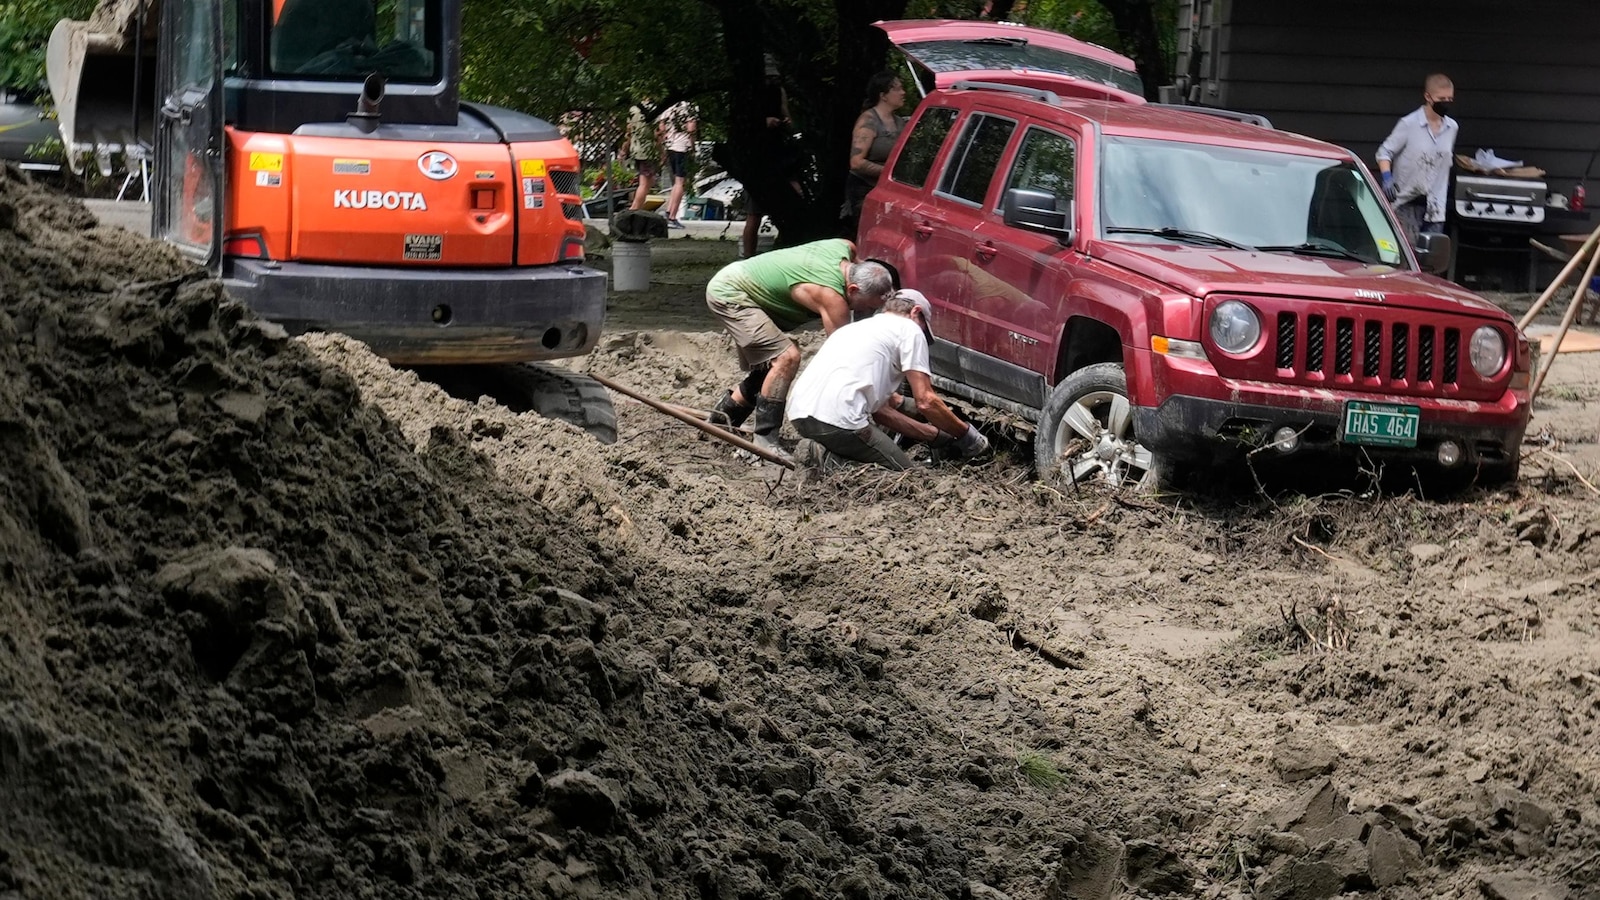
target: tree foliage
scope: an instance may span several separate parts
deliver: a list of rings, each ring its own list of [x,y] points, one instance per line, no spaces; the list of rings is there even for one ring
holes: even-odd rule
[[[463,0],[463,96],[526,111],[568,125],[576,142],[595,153],[616,147],[629,104],[640,102],[652,113],[685,98],[699,106],[702,137],[720,142],[719,162],[744,183],[791,241],[833,233],[843,192],[851,130],[868,76],[891,63],[890,46],[873,21],[904,18],[994,18],[1049,28],[1122,51],[1137,61],[1150,91],[1170,79],[1177,0],[651,0]],[[0,84],[31,86],[42,84],[44,48],[51,30],[61,18],[87,18],[96,0],[0,0]],[[811,172],[805,197],[796,196],[762,153],[760,106],[765,52],[777,59]]]
[[[0,5],[0,85],[14,88],[33,89],[43,84],[45,51],[49,36],[58,21],[64,18],[86,18],[95,6],[94,0],[4,0]]]
[[[615,147],[629,104],[647,99],[647,112],[686,98],[700,107],[702,137],[721,142],[717,160],[744,183],[791,241],[834,233],[844,183],[851,127],[862,106],[862,91],[868,76],[890,63],[889,44],[871,22],[899,18],[1002,18],[1056,30],[1122,51],[1138,62],[1151,89],[1168,80],[1177,0],[691,0],[551,0],[537,5],[513,0],[465,0],[465,94],[567,122],[580,145]],[[765,52],[776,56],[811,169],[806,197],[795,197],[781,174],[761,158],[760,90]]]

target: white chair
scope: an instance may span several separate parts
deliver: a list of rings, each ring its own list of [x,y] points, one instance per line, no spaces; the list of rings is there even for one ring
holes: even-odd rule
[[[139,202],[149,203],[150,199],[149,185],[151,164],[150,159],[150,148],[141,141],[126,145],[125,160],[127,171],[116,198],[121,202],[136,178],[139,183]]]

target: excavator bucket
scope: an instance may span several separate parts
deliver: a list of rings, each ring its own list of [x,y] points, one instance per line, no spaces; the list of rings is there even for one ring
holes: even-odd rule
[[[75,173],[81,173],[85,155],[92,154],[102,175],[111,176],[114,155],[143,152],[149,145],[155,111],[156,58],[160,0],[102,0],[88,21],[62,20],[55,27],[47,44],[46,71],[69,164]]]

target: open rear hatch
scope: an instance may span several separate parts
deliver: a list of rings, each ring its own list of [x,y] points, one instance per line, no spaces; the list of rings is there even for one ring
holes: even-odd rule
[[[1106,48],[1043,29],[1003,23],[950,20],[900,20],[873,23],[929,77],[918,81],[927,93],[927,79],[937,88],[947,88],[959,81],[989,81],[1052,91],[1059,95],[1137,103],[1145,103],[1143,83],[1132,60]]]

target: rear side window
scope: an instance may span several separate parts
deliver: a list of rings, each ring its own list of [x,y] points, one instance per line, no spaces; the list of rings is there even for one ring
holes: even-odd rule
[[[976,204],[981,204],[1016,125],[1013,121],[979,113],[970,118],[945,168],[939,186],[939,191]]]
[[[1075,145],[1071,139],[1063,135],[1032,127],[1025,135],[1006,186],[1007,190],[1021,188],[1050,192],[1057,198],[1056,210],[1064,209],[1074,195]]]
[[[921,114],[897,160],[891,175],[893,181],[920,188],[925,185],[936,157],[957,118],[957,109],[936,107],[928,109]]]

